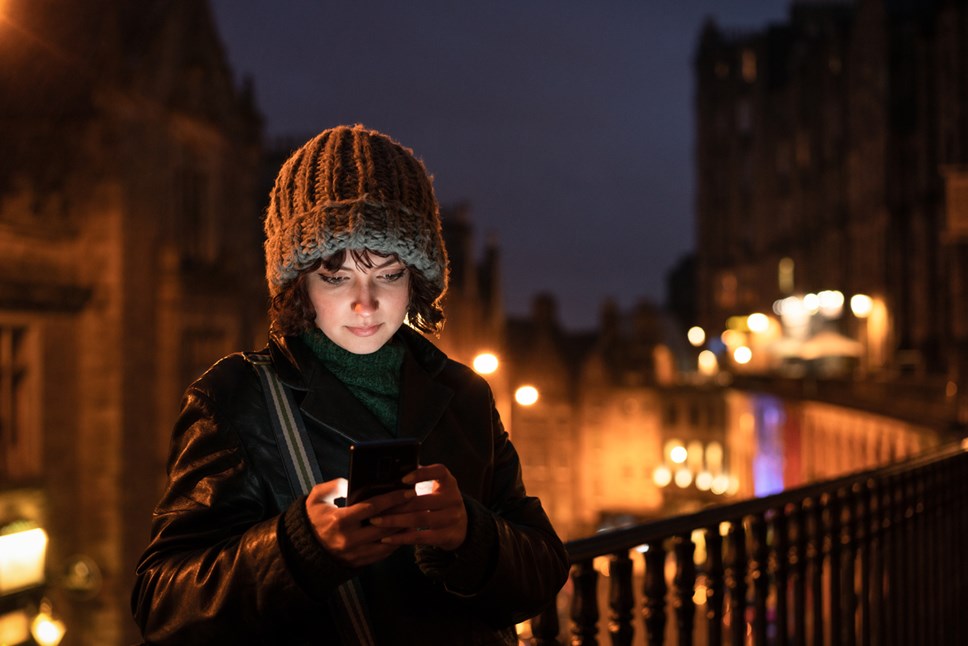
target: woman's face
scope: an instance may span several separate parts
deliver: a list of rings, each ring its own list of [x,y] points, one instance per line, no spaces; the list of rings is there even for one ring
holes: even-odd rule
[[[306,277],[307,294],[316,312],[315,324],[332,341],[347,351],[357,354],[369,354],[383,346],[403,324],[409,304],[409,269],[393,255],[385,257],[359,252],[373,266],[368,268],[355,260],[352,253],[347,249],[342,266],[332,271],[323,266]]]

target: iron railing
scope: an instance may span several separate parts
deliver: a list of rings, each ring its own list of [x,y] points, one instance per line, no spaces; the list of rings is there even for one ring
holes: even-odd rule
[[[562,636],[556,607],[531,620],[533,644],[598,644],[599,632],[607,633],[613,645],[657,644],[792,644],[895,645],[960,643],[968,632],[968,567],[965,544],[968,528],[968,440],[896,464],[763,497],[608,532],[568,542],[571,569],[570,631]],[[637,553],[644,561],[644,571],[635,576]],[[607,582],[600,586],[599,569],[607,571]]]

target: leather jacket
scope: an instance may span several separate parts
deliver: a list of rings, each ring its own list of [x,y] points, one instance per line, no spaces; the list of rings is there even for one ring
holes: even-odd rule
[[[501,424],[487,383],[465,366],[451,360],[406,325],[397,334],[408,346],[401,373],[397,436],[421,439],[421,464],[444,463],[458,480],[468,514],[468,539],[453,553],[429,547],[401,547],[384,561],[359,569],[347,568],[331,556],[316,538],[305,510],[305,496],[294,500],[272,429],[260,380],[244,355],[235,353],[219,361],[187,389],[172,437],[166,490],[154,511],[150,542],[138,564],[131,608],[147,644],[340,644],[327,601],[342,582],[357,576],[363,588],[371,626],[379,644],[515,644],[513,624],[538,613],[554,600],[568,573],[567,553],[537,499],[526,495],[517,454]],[[350,443],[391,436],[375,417],[297,338],[271,334],[268,346],[260,354],[269,357],[281,381],[295,393],[324,480],[347,476]]]

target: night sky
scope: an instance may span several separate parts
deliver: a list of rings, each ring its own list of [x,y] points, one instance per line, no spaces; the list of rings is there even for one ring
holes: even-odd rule
[[[347,0],[339,3],[299,0],[212,0],[218,28],[237,78],[252,77],[268,136],[303,139],[338,123],[360,123],[387,133],[417,152],[434,176],[439,201],[445,206],[467,201],[479,244],[493,236],[501,251],[507,312],[525,315],[536,292],[550,292],[558,298],[560,321],[571,330],[594,327],[602,300],[612,296],[623,308],[643,299],[663,302],[666,272],[694,246],[693,89],[692,61],[703,21],[708,16],[727,29],[758,29],[787,18],[787,0],[442,0]]]

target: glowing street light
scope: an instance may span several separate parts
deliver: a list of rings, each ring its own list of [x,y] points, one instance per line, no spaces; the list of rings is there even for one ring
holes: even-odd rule
[[[742,365],[748,364],[752,358],[752,352],[750,348],[746,346],[738,346],[733,352],[733,358],[736,363]]]
[[[698,369],[700,373],[706,376],[710,376],[716,374],[718,367],[718,361],[715,354],[709,350],[705,350],[699,353],[697,361]]]
[[[660,487],[667,487],[672,481],[672,473],[668,466],[664,465],[658,465],[653,472],[653,482]]]
[[[539,391],[533,385],[524,385],[516,389],[514,396],[517,403],[523,406],[530,406],[535,404],[539,398]]]
[[[472,367],[478,374],[485,375],[492,374],[497,371],[499,364],[499,359],[493,353],[487,352],[483,352],[475,356],[472,362]]]
[[[814,293],[807,293],[802,299],[803,306],[808,313],[815,314],[820,310],[820,299],[818,295]]]
[[[850,307],[853,314],[859,318],[867,318],[872,313],[873,307],[873,301],[871,297],[865,294],[854,294],[850,300]]]
[[[687,468],[683,467],[676,470],[674,477],[675,484],[680,488],[685,488],[689,487],[693,480],[693,473]]]
[[[706,337],[705,331],[700,326],[692,326],[687,333],[687,338],[691,345],[695,347],[701,347],[705,341]]]
[[[703,470],[696,475],[695,480],[696,488],[702,491],[710,491],[714,477],[710,471]]]
[[[687,451],[685,447],[681,445],[676,445],[670,449],[669,456],[671,461],[677,464],[681,464],[685,463],[687,456]]]
[[[841,291],[835,290],[824,290],[817,294],[821,313],[828,318],[839,318],[844,304],[844,297]]]
[[[764,313],[756,313],[748,315],[747,319],[747,325],[750,330],[755,333],[761,333],[766,332],[769,328],[769,319]]]

